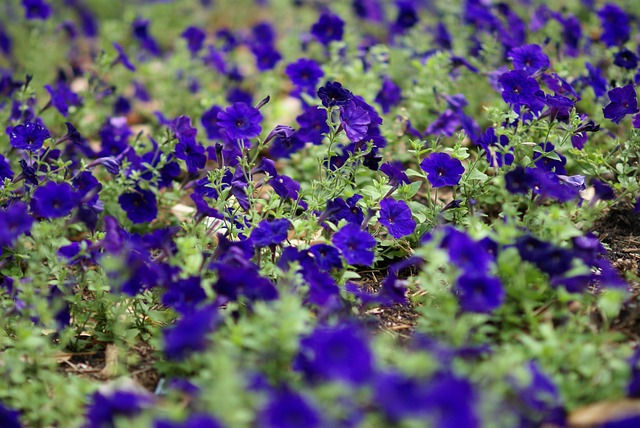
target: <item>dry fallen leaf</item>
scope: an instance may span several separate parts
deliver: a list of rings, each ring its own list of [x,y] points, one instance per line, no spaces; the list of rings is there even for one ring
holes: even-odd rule
[[[104,368],[100,372],[100,376],[107,378],[114,377],[118,372],[118,347],[114,344],[107,344],[105,352],[105,364]]]
[[[595,428],[607,422],[613,422],[633,416],[640,416],[640,400],[622,399],[623,400],[605,401],[596,403],[577,409],[570,414],[568,418],[568,423],[570,428]]]

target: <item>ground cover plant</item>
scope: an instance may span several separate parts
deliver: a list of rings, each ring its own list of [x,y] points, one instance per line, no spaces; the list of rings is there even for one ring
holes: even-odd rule
[[[562,4],[533,0],[507,2],[402,0],[304,1],[275,0],[191,1],[7,0],[0,7],[0,113],[5,129],[0,138],[0,421],[2,427],[591,427],[640,427],[640,309],[638,303],[640,228],[640,116],[635,85],[639,79],[639,23],[633,1],[569,1]]]

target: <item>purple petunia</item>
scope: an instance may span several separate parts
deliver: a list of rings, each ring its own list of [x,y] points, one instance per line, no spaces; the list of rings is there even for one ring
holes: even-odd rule
[[[336,327],[318,327],[308,336],[301,340],[299,353],[294,363],[294,368],[304,373],[309,380],[340,380],[353,385],[361,385],[369,380],[373,374],[373,357],[365,337],[358,327],[348,324],[344,324]]]
[[[339,251],[334,247],[330,245],[326,244],[317,244],[309,247],[309,252],[313,257],[318,268],[323,271],[329,271],[333,268],[338,268],[342,266],[342,262],[341,260]]]
[[[167,291],[162,297],[162,303],[167,306],[173,307],[178,312],[185,314],[191,313],[195,310],[199,303],[203,302],[206,298],[206,294],[201,285],[201,279],[197,276],[187,278],[175,281],[170,284]]]
[[[0,211],[0,247],[11,245],[20,235],[29,231],[33,223],[33,218],[28,214],[27,205],[21,202],[15,202],[7,208]]]
[[[149,396],[130,391],[115,391],[108,394],[107,393],[97,392],[92,395],[92,400],[87,409],[87,423],[84,428],[95,428],[114,427],[116,417],[132,417],[137,415],[146,407],[150,406],[153,400]]]
[[[389,178],[388,184],[393,187],[397,187],[403,184],[410,184],[410,181],[406,173],[402,171],[391,163],[386,163],[381,165],[379,170],[385,174]]]
[[[54,87],[48,84],[44,86],[51,96],[51,105],[55,107],[63,116],[67,117],[69,112],[69,107],[72,106],[79,107],[82,103],[82,99],[79,95],[72,91],[69,85],[63,81],[58,81]]]
[[[533,176],[527,172],[530,168],[525,169],[523,166],[517,166],[515,169],[505,174],[505,186],[508,191],[513,194],[526,194],[533,189],[537,182]]]
[[[622,87],[615,88],[607,92],[611,102],[603,109],[604,117],[615,123],[619,123],[626,115],[638,113],[639,112],[636,92],[633,85],[631,84]]]
[[[160,56],[161,50],[156,40],[149,32],[149,27],[150,21],[145,19],[137,18],[131,23],[133,36],[140,44],[141,48],[149,53],[154,56]]]
[[[397,201],[392,198],[385,198],[380,203],[380,223],[387,227],[388,231],[394,238],[398,239],[411,234],[416,229],[416,221],[412,219],[412,214],[411,210],[406,202],[401,200]]]
[[[206,160],[205,149],[201,145],[197,143],[195,139],[191,137],[192,138],[180,138],[178,143],[175,148],[175,154],[176,158],[184,160],[187,166],[187,171],[190,173],[194,173],[205,166]]]
[[[392,107],[396,106],[400,101],[402,97],[402,92],[400,87],[394,81],[387,77],[386,76],[383,80],[382,86],[376,96],[375,100],[382,108],[382,112],[385,114],[389,113]]]
[[[327,83],[316,92],[322,103],[326,107],[343,106],[348,105],[354,97],[350,91],[343,87],[341,83],[337,82],[325,82]]]
[[[195,414],[191,414],[188,418],[181,422],[174,422],[166,420],[156,420],[154,423],[153,428],[225,428],[217,419],[207,414]],[[185,386],[186,391],[181,391],[188,395],[195,395],[190,389],[198,387],[189,384]]]
[[[34,193],[31,203],[31,210],[38,216],[50,219],[63,217],[67,215],[78,205],[79,199],[78,195],[68,183],[57,183],[49,181],[44,186],[38,187]]]
[[[319,19],[311,28],[311,34],[321,43],[327,47],[332,41],[340,41],[343,36],[345,22],[338,16],[331,13],[326,12],[321,15]]]
[[[351,101],[349,104],[340,108],[340,115],[341,125],[350,141],[355,143],[361,141],[366,138],[369,125],[372,120],[368,113],[365,109],[358,106],[355,102]]]
[[[117,42],[113,42],[113,47],[117,50],[118,54],[117,58],[112,62],[112,66],[117,64],[121,64],[130,71],[135,72],[136,68],[131,62],[128,56],[124,51],[123,47]]]
[[[258,136],[262,129],[260,123],[262,120],[262,116],[259,110],[250,106],[243,102],[237,102],[217,114],[217,125],[226,132],[229,138],[234,139],[238,139],[253,138]]]
[[[599,39],[608,47],[620,46],[629,40],[631,31],[628,14],[619,6],[614,4],[608,3],[603,6],[597,13],[602,23],[603,33]]]
[[[319,64],[313,59],[300,58],[295,62],[290,64],[285,68],[285,72],[293,84],[304,90],[309,90],[313,91],[321,78],[325,75]]]
[[[3,185],[3,182],[5,178],[7,178],[11,179],[14,177],[14,173],[11,168],[9,160],[0,154],[0,189]]]
[[[151,191],[137,188],[130,192],[124,193],[118,197],[118,201],[122,209],[127,213],[127,217],[134,223],[142,223],[149,222],[155,219],[158,213],[155,194]]]
[[[477,142],[486,152],[486,158],[490,165],[495,168],[499,168],[505,165],[511,165],[514,160],[514,151],[513,147],[509,147],[509,138],[505,135],[500,135],[499,137],[495,135],[495,130],[493,127],[489,127],[479,138]]]
[[[208,336],[214,329],[218,320],[218,315],[214,306],[209,305],[189,314],[185,314],[175,325],[168,327],[163,330],[164,345],[164,352],[168,359],[178,361],[183,360],[192,353],[206,350],[209,344]]]
[[[305,143],[308,142],[317,145],[321,144],[324,138],[324,134],[328,134],[330,131],[329,125],[327,123],[327,116],[325,111],[315,106],[310,106],[300,115],[296,119],[300,127],[296,134],[299,140]]]
[[[313,407],[300,395],[292,391],[286,390],[276,393],[271,397],[268,403],[262,412],[259,426],[266,428],[298,428],[303,426],[307,428],[315,428],[321,426],[321,414]]]
[[[359,226],[355,224],[348,224],[334,234],[332,241],[336,247],[340,250],[348,263],[369,266],[374,262],[374,254],[373,249],[376,244],[376,240],[367,232],[361,231]]]
[[[192,56],[196,56],[202,47],[206,38],[206,34],[203,30],[199,28],[194,26],[189,26],[180,36],[185,39],[187,43],[187,46],[192,55]]]
[[[31,20],[44,20],[48,19],[51,14],[51,8],[49,4],[43,0],[22,0],[22,5],[25,10],[25,15],[26,19]]]
[[[501,306],[505,299],[505,291],[501,282],[499,279],[477,271],[470,271],[462,274],[457,280],[454,290],[458,297],[461,309],[467,312],[488,313],[496,309]]]
[[[287,239],[288,230],[291,225],[290,221],[286,219],[277,219],[272,221],[264,220],[259,223],[258,227],[252,230],[250,238],[253,245],[257,247],[264,247],[281,244],[280,243]]]
[[[504,101],[514,107],[524,105],[535,111],[541,109],[544,105],[540,99],[545,95],[540,89],[539,83],[524,70],[514,70],[502,74],[499,78],[499,82],[503,87],[502,96]]]
[[[0,425],[4,428],[21,428],[22,426],[19,419],[20,413],[19,411],[10,408],[5,406],[1,401],[0,404]]]
[[[550,64],[549,59],[540,46],[536,44],[530,44],[528,45],[520,46],[512,49],[509,53],[509,55],[513,62],[514,69],[519,70],[524,70],[528,75],[532,75],[538,71],[548,68]]]
[[[50,138],[50,133],[44,126],[36,122],[26,122],[26,123],[12,127],[7,128],[7,133],[10,139],[10,143],[12,147],[33,152],[39,150],[43,145],[46,139]]]
[[[636,70],[638,67],[638,57],[631,51],[625,48],[623,48],[614,55],[614,65],[624,68],[628,70]]]
[[[457,159],[445,153],[432,153],[429,157],[425,158],[420,164],[421,169],[427,173],[427,178],[433,187],[454,186],[458,184],[465,170],[461,162]]]
[[[353,223],[360,226],[364,219],[364,214],[361,208],[356,203],[362,199],[362,195],[356,194],[346,200],[339,198],[327,201],[327,206],[325,211],[322,216],[323,218],[327,218],[336,223],[343,219],[347,220],[349,223]]]

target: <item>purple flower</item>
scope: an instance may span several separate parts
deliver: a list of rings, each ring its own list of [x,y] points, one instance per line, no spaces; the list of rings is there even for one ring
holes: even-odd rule
[[[357,204],[358,201],[362,199],[362,195],[356,194],[345,201],[341,198],[337,198],[333,200],[329,200],[323,217],[328,218],[336,223],[345,218],[349,223],[353,223],[360,226],[364,219],[364,214],[361,208]]]
[[[527,168],[527,172],[536,182],[533,189],[533,193],[540,196],[542,198],[550,198],[560,202],[567,202],[575,199],[579,197],[580,186],[569,180],[563,179],[555,173],[539,168]]]
[[[227,301],[236,301],[242,296],[251,301],[263,300],[268,301],[278,299],[278,291],[270,281],[259,274],[256,266],[247,260],[241,259],[241,263],[235,266],[236,260],[226,264],[220,262],[213,265],[218,274],[218,280],[213,288],[218,295],[218,300],[221,304]]]
[[[51,9],[50,5],[43,0],[22,0],[22,6],[24,7],[26,19],[31,20],[46,20],[51,14]]]
[[[316,264],[321,271],[329,271],[333,268],[338,268],[342,266],[342,262],[339,251],[334,247],[330,245],[326,244],[317,244],[309,247],[309,253],[312,254]]]
[[[614,64],[620,67],[624,68],[628,70],[636,70],[638,67],[638,57],[631,51],[623,47],[623,48],[614,55]]]
[[[474,240],[465,233],[452,227],[445,228],[446,233],[441,243],[441,248],[447,248],[451,262],[459,268],[467,272],[474,271],[481,273],[486,272],[489,268],[492,258],[486,249],[481,243]]]
[[[342,253],[348,263],[353,265],[358,264],[360,265],[371,266],[374,260],[374,254],[373,249],[376,245],[376,241],[368,232],[362,231],[358,225],[350,223],[341,229],[333,235],[332,242]]]
[[[282,58],[281,54],[272,46],[262,44],[252,45],[252,52],[256,59],[256,65],[258,70],[263,72],[265,71],[272,70],[275,66]]]
[[[458,278],[454,290],[458,297],[461,309],[467,312],[488,313],[501,306],[505,299],[505,291],[499,278],[488,276],[487,274],[474,271],[464,273]]]
[[[569,121],[571,109],[575,106],[575,103],[576,102],[565,96],[555,94],[557,95],[546,95],[545,100],[546,103],[549,107],[548,113],[550,122],[552,122],[557,119],[559,121],[567,123]]]
[[[27,205],[21,202],[15,202],[7,208],[3,210],[0,210],[0,248],[4,246],[10,246],[20,235],[29,231],[33,223],[33,218],[28,214]]]
[[[631,29],[629,23],[629,17],[623,9],[614,4],[608,3],[603,6],[597,13],[601,21],[603,33],[599,39],[608,47],[620,46],[629,40]]]
[[[402,97],[401,87],[399,86],[389,78],[385,77],[383,80],[382,86],[376,96],[375,100],[382,108],[382,112],[385,114],[389,113],[392,107],[396,106],[400,101]]]
[[[386,163],[380,166],[380,171],[384,173],[389,178],[388,184],[394,187],[396,187],[402,184],[410,184],[410,181],[405,173],[390,163]]]
[[[588,75],[585,81],[593,88],[596,99],[604,95],[607,91],[608,84],[606,78],[602,74],[602,72],[600,68],[594,66],[588,62],[584,65],[587,69]]]
[[[416,221],[412,219],[412,214],[411,210],[406,202],[401,200],[397,201],[392,198],[385,198],[380,203],[380,223],[387,227],[388,231],[394,238],[398,239],[411,234],[416,229]]]
[[[534,79],[524,70],[513,70],[501,75],[499,81],[503,88],[502,97],[505,102],[513,106],[527,106],[533,110],[537,110],[542,108],[542,103],[539,99],[545,95],[540,89],[538,82]]]
[[[17,149],[21,149],[33,152],[39,150],[43,145],[46,139],[50,138],[50,132],[43,126],[36,122],[26,122],[26,123],[12,127],[7,128],[7,133],[10,139],[10,144]]]
[[[321,43],[327,47],[332,41],[340,41],[343,36],[345,22],[338,16],[332,13],[324,12],[317,22],[311,26],[311,34]]]
[[[505,187],[510,193],[517,194],[526,194],[528,191],[533,189],[536,184],[536,179],[528,173],[529,168],[526,169],[521,166],[517,166],[515,169],[505,174]]]
[[[305,90],[314,90],[319,81],[324,75],[324,73],[317,62],[311,59],[301,58],[294,63],[289,64],[285,69],[285,72],[293,84]]]
[[[398,13],[395,20],[394,25],[395,29],[399,32],[402,32],[407,29],[411,28],[417,24],[419,20],[419,16],[413,1],[411,0],[406,0],[397,2]]]
[[[508,53],[513,62],[514,69],[519,70],[524,70],[528,75],[532,75],[538,71],[548,68],[550,64],[549,59],[540,46],[536,44],[531,44],[514,48]]]
[[[478,419],[474,412],[473,405],[474,394],[471,385],[468,381],[456,377],[448,373],[439,373],[430,379],[410,377],[399,373],[388,373],[380,376],[377,380],[375,386],[375,392],[376,402],[388,418],[394,422],[406,417],[418,417],[423,418],[433,415],[438,422],[434,425],[428,425],[440,428],[475,428],[479,427]]]
[[[262,129],[260,123],[262,120],[262,116],[258,109],[250,106],[243,102],[237,102],[217,114],[217,125],[225,131],[230,139],[238,139],[253,138],[258,136]]]
[[[315,428],[321,426],[321,416],[317,409],[313,407],[300,395],[292,391],[286,390],[277,393],[271,397],[267,405],[261,413],[259,426],[266,428],[296,428],[303,427]]]
[[[351,101],[349,104],[340,108],[340,116],[341,124],[344,129],[347,136],[351,142],[361,142],[367,135],[367,133],[371,119],[367,111],[361,107],[357,106],[355,102]]]
[[[366,339],[359,329],[348,323],[334,327],[318,327],[307,337],[300,341],[300,351],[294,363],[294,369],[303,372],[309,380],[340,380],[355,385],[361,385],[369,380],[373,374],[373,358]]]
[[[179,159],[185,160],[187,167],[187,171],[190,173],[194,173],[205,166],[206,161],[205,148],[198,144],[194,138],[181,138],[175,148],[175,156]]]
[[[593,202],[600,200],[613,200],[616,196],[614,190],[607,184],[598,179],[594,179],[590,182],[594,188],[595,194]]]
[[[608,92],[608,95],[611,101],[603,110],[604,116],[605,118],[609,119],[615,123],[619,123],[626,115],[638,113],[639,112],[635,89],[633,85],[631,84],[622,87],[615,88]]]
[[[63,217],[69,214],[78,204],[78,195],[68,183],[57,183],[49,181],[43,186],[37,188],[33,195],[31,206],[32,211],[38,216],[50,219]]]
[[[124,193],[117,199],[122,209],[127,213],[127,217],[134,223],[141,223],[150,222],[156,218],[158,212],[155,194],[151,191],[137,188],[130,192]]]
[[[321,99],[323,106],[328,107],[341,106],[345,106],[349,104],[353,98],[353,94],[348,90],[344,88],[340,82],[326,82],[317,92],[318,97]]]
[[[0,154],[0,189],[3,185],[3,182],[5,178],[7,178],[11,179],[14,177],[14,173],[11,168],[9,160]]]
[[[120,63],[126,68],[135,73],[136,68],[131,62],[129,58],[120,44],[113,42],[113,46],[118,53],[118,57],[112,62],[112,66]]]
[[[214,306],[209,305],[189,314],[185,314],[175,325],[168,327],[163,330],[164,347],[164,352],[168,359],[178,361],[183,360],[192,353],[206,350],[209,344],[208,336],[214,329],[218,321],[218,315]]]
[[[530,374],[530,381],[527,387],[516,385],[517,398],[520,402],[520,407],[525,407],[518,413],[521,420],[520,426],[544,426],[548,424],[560,426],[566,425],[566,414],[563,408],[558,388],[548,376],[539,367],[537,361],[530,361],[528,367]]]
[[[315,106],[310,106],[300,115],[296,119],[300,127],[300,128],[296,134],[299,140],[303,142],[310,142],[313,144],[318,145],[322,143],[324,136],[323,134],[327,134],[331,131],[327,122],[327,115],[325,111]]]
[[[377,377],[375,384],[375,403],[379,406],[386,417],[393,421],[398,421],[405,417],[425,416],[428,412],[427,404],[429,397],[429,380],[409,377],[399,373],[386,373]]]
[[[187,42],[187,46],[192,55],[192,56],[196,56],[202,47],[206,38],[206,34],[203,30],[199,28],[194,26],[189,26],[181,35]]]
[[[224,428],[224,426],[216,419],[212,416],[205,414],[192,414],[182,422],[173,422],[165,420],[156,420],[154,424],[153,428]],[[194,389],[196,387],[190,386]]]
[[[252,230],[250,237],[252,244],[257,247],[266,247],[280,244],[287,239],[288,231],[291,225],[290,221],[286,219],[277,219],[272,221],[266,220],[262,220],[256,228]]]
[[[435,121],[430,124],[425,131],[425,135],[436,135],[443,134],[446,136],[452,136],[455,132],[461,125],[459,114],[447,108],[445,111],[441,113]]]
[[[17,411],[5,406],[1,401],[0,403],[0,426],[7,428],[22,428],[22,426],[19,419],[20,413]]]
[[[211,108],[204,112],[201,118],[201,122],[207,134],[207,138],[211,140],[222,139],[222,135],[220,126],[218,125],[218,121],[217,117],[219,113],[223,111],[223,109],[217,105],[213,105]]]
[[[490,165],[495,168],[499,168],[505,165],[510,165],[514,162],[513,147],[509,147],[509,140],[506,135],[496,136],[495,131],[493,127],[489,127],[480,137],[477,142],[486,152],[486,158]]]
[[[559,153],[554,152],[555,150],[555,146],[549,142],[538,144],[533,158],[537,167],[549,172],[554,172],[557,174],[566,174],[565,166],[567,161],[565,156]],[[547,156],[552,153],[555,154],[560,160]]]
[[[92,395],[92,400],[87,409],[87,424],[83,427],[88,428],[102,428],[115,426],[115,419],[122,416],[129,417],[135,416],[152,403],[152,399],[147,396],[128,391],[115,391],[108,394],[97,392]]]
[[[433,187],[454,186],[458,184],[464,171],[464,168],[459,160],[445,153],[432,153],[429,157],[425,158],[420,164],[421,169],[427,173],[427,178]]]
[[[161,52],[160,48],[157,42],[149,33],[149,28],[150,21],[148,20],[138,18],[132,22],[132,31],[134,38],[140,42],[141,47],[152,55],[156,56],[160,56]]]
[[[68,84],[62,81],[58,81],[55,86],[55,88],[48,84],[44,86],[51,96],[51,103],[63,116],[68,117],[69,106],[80,106],[82,102],[82,98],[72,91]]]
[[[206,300],[206,294],[201,285],[201,278],[196,276],[175,281],[170,284],[168,290],[162,297],[162,304],[172,307],[178,312],[183,314],[187,314],[194,311],[198,304]]]

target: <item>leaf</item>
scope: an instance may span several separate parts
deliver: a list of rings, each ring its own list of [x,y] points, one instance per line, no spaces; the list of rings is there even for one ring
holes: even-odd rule
[[[577,409],[570,414],[568,418],[568,426],[577,428],[582,427],[586,427],[599,426],[605,423],[617,422],[630,417],[640,417],[640,400],[625,399],[610,401],[604,401],[585,406]]]

